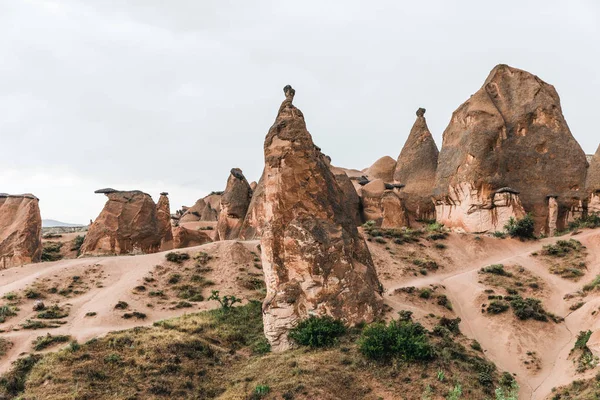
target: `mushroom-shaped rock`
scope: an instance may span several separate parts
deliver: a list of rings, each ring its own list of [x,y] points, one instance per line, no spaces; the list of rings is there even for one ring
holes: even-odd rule
[[[363,237],[359,234],[352,217],[343,205],[343,193],[307,130],[302,112],[292,104],[294,91],[289,85],[283,89],[286,97],[280,108],[276,119],[266,137],[264,147],[265,158],[264,183],[265,202],[261,241],[261,255],[267,290],[267,295],[263,304],[263,317],[265,334],[275,352],[290,347],[287,332],[300,321],[311,315],[330,315],[352,325],[363,321],[370,322],[380,314],[383,305],[378,281],[372,259]]]
[[[173,237],[171,225],[170,203],[168,197],[168,193],[162,192],[160,196],[159,200],[157,204],[157,214],[159,234],[161,237],[161,251],[169,250],[173,248]]]
[[[432,199],[433,190],[434,186],[439,152],[425,119],[425,109],[420,107],[417,111],[417,118],[403,147],[397,161],[394,173],[394,180],[405,185],[401,193],[401,197],[411,222],[419,220],[430,220],[435,218],[435,205]]]
[[[238,238],[240,230],[248,209],[252,196],[252,190],[240,168],[233,168],[227,182],[227,186],[221,198],[220,212],[218,220],[217,229],[219,240],[228,240]]]
[[[394,171],[396,167],[396,162],[393,158],[388,156],[384,156],[379,159],[372,165],[364,171],[366,176],[371,179],[381,179],[385,182],[391,182],[393,179]]]
[[[163,238],[157,213],[157,207],[150,195],[139,191],[119,191],[113,190],[109,192],[103,192],[108,198],[103,210],[90,227],[80,250],[81,254],[96,255],[106,255],[140,253],[151,253],[159,251]]]
[[[18,195],[0,194],[0,269],[41,261],[42,247],[41,233],[42,225],[38,199],[34,196],[30,194]]]
[[[588,213],[600,213],[600,145],[596,152],[591,159],[589,164],[589,168],[587,173],[586,184],[586,189],[588,197]]]
[[[554,87],[528,72],[504,65],[498,65],[491,71],[482,88],[454,112],[450,123],[443,134],[443,142],[438,163],[434,193],[437,220],[450,227],[459,227],[470,232],[500,230],[511,216],[521,215],[524,211],[533,213],[537,232],[548,230],[549,205],[547,195],[551,193],[557,193],[558,220],[557,227],[560,231],[565,227],[571,208],[577,204],[573,195],[583,191],[587,162],[583,151],[572,135],[562,113],[559,97]],[[503,193],[501,202],[496,200],[495,190],[506,186],[516,189],[520,195]],[[496,207],[509,208],[502,211]]]

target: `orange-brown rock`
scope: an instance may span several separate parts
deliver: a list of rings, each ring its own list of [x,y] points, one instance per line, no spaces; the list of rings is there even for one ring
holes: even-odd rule
[[[370,179],[380,179],[386,182],[392,182],[393,180],[394,172],[396,168],[396,162],[393,158],[388,156],[384,156],[379,159],[372,165],[368,168],[363,171],[366,176]]]
[[[0,269],[41,261],[42,247],[42,241],[41,234],[42,224],[39,206],[37,198],[31,194],[17,195],[0,194]]]
[[[586,181],[586,190],[588,198],[588,204],[587,208],[589,213],[600,213],[600,145],[596,152],[590,161]]]
[[[212,242],[212,241],[209,235],[203,231],[190,229],[183,227],[179,226],[173,228],[173,247],[178,249],[183,248],[197,246],[207,243]]]
[[[442,149],[439,155],[434,194],[436,201],[436,219],[450,227],[458,227],[471,232],[501,230],[508,217],[531,211],[534,218],[537,232],[548,232],[549,207],[548,196],[555,195],[558,209],[557,229],[564,229],[570,211],[579,200],[575,199],[583,192],[587,162],[583,151],[572,135],[563,116],[559,97],[554,87],[528,72],[504,65],[498,65],[491,71],[482,88],[454,112],[450,123],[444,132]],[[498,189],[508,187],[513,190],[510,201],[501,200],[503,210],[499,210],[496,197]]]
[[[334,173],[335,179],[343,193],[343,205],[348,215],[352,216],[355,225],[357,226],[362,223],[360,211],[360,198],[358,195],[354,185],[346,173],[341,172],[339,173]]]
[[[378,316],[382,309],[380,286],[370,254],[363,237],[359,234],[352,217],[343,206],[343,193],[307,130],[302,112],[293,105],[294,90],[287,85],[284,89],[286,97],[280,108],[276,119],[265,138],[265,168],[264,172],[265,214],[261,240],[262,263],[267,287],[267,295],[263,305],[263,317],[265,334],[275,351],[286,349],[290,346],[287,335],[288,331],[301,320],[311,315],[330,315],[352,325],[363,321],[369,322]]]
[[[400,194],[411,222],[422,220],[428,220],[435,219],[435,205],[432,198],[439,152],[432,135],[429,130],[424,115],[426,110],[420,107],[417,111],[417,118],[412,128],[405,144],[398,158],[394,175],[394,181],[405,185]]]
[[[219,240],[230,240],[238,237],[252,197],[252,190],[241,169],[237,168],[233,168],[227,181],[226,189],[221,197],[220,213],[218,220],[217,229]]]
[[[217,221],[220,212],[221,192],[212,192],[211,194],[199,200],[191,207],[187,208],[178,221],[181,223],[204,221]]]
[[[362,206],[362,220],[366,222],[369,221],[374,221],[375,225],[387,228],[396,228],[409,226],[406,210],[399,194],[402,188],[402,185],[385,184],[382,179],[375,179],[364,185],[360,191],[360,199]]]
[[[117,191],[113,189],[102,189],[95,192],[104,194],[109,198],[103,209],[89,229],[81,248],[81,254],[88,255],[144,253],[151,253],[159,251],[162,239],[160,224],[157,214],[157,208],[150,195],[139,191]]]
[[[158,229],[160,237],[162,238],[160,242],[160,251],[171,250],[173,247],[173,233],[171,230],[171,206],[169,203],[169,193],[165,192],[162,192],[156,204],[156,217],[158,220]]]
[[[264,223],[264,202],[265,202],[263,174],[253,191],[253,193],[247,212],[241,227],[239,237],[243,240],[250,240],[259,239],[261,235],[261,227]]]

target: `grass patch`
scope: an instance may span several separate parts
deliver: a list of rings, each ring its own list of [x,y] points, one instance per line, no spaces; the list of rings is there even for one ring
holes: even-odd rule
[[[180,264],[184,262],[185,261],[190,259],[190,257],[188,253],[170,252],[165,255],[166,260],[173,263]]]
[[[8,305],[2,305],[4,306],[0,306],[0,323],[4,323],[5,321],[11,317],[16,316],[19,310],[17,307]]]
[[[44,319],[59,319],[67,317],[69,314],[68,310],[66,310],[62,308],[57,305],[54,305],[42,311],[37,314],[37,318]]]
[[[340,320],[336,320],[328,316],[319,317],[312,316],[302,321],[289,332],[289,337],[295,342],[303,346],[308,346],[314,348],[331,346],[335,344],[338,338],[346,332],[346,328]]]
[[[47,335],[38,337],[32,342],[34,351],[40,351],[59,343],[64,343],[70,341],[71,337],[67,335],[58,335],[54,336],[48,333]]]
[[[59,253],[64,243],[60,242],[44,242],[43,245],[41,258],[42,262],[47,262],[58,261],[64,257]]]

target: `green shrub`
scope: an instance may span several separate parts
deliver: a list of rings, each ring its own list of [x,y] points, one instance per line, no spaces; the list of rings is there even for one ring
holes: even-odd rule
[[[532,319],[545,322],[548,320],[548,316],[546,312],[543,308],[540,300],[533,298],[526,298],[524,299],[520,296],[507,296],[504,298],[510,299],[510,304],[512,308],[514,313],[519,319],[523,320]]]
[[[165,256],[165,257],[169,262],[173,262],[179,264],[189,259],[190,259],[190,257],[188,253],[169,252]]]
[[[34,351],[40,351],[45,349],[57,343],[64,343],[70,341],[71,337],[67,335],[59,335],[53,336],[48,333],[47,335],[38,337],[32,342]]]
[[[485,267],[480,270],[482,273],[486,273],[498,275],[503,276],[511,277],[512,275],[511,273],[505,270],[503,265],[501,264],[494,264],[489,266]]]
[[[497,238],[504,239],[506,238],[506,233],[501,231],[495,231],[493,234],[493,236]]]
[[[79,253],[80,249],[84,241],[85,237],[86,236],[79,235],[74,238],[72,246],[70,250],[73,251],[77,251],[79,255]]]
[[[128,308],[129,306],[127,302],[123,301],[118,301],[118,302],[114,307],[114,309],[118,309],[123,310]]]
[[[2,305],[4,306],[0,306],[0,323],[2,323],[6,321],[9,317],[16,316],[17,314],[18,308],[16,307],[11,306],[7,305]]]
[[[24,390],[28,375],[36,363],[41,360],[43,356],[38,354],[32,354],[18,359],[13,363],[10,371],[0,377],[0,395],[6,394],[8,398],[16,398]]]
[[[490,313],[495,314],[499,314],[504,312],[508,310],[510,306],[509,305],[506,301],[500,300],[493,300],[489,305],[487,308],[487,312]]]
[[[530,213],[521,219],[517,220],[515,218],[511,217],[508,222],[504,227],[504,228],[512,238],[526,239],[531,239],[535,238],[534,233],[534,222],[533,218]]]
[[[37,314],[37,318],[44,319],[57,319],[64,318],[68,316],[68,311],[63,309],[57,305],[54,305],[42,311]]]
[[[309,318],[302,321],[289,332],[289,337],[297,343],[304,346],[309,346],[314,348],[331,346],[336,342],[338,338],[346,332],[346,328],[340,320],[336,320],[328,316],[319,317],[311,316]]]
[[[58,242],[45,242],[43,245],[41,259],[43,262],[47,262],[58,261],[64,257],[59,253],[64,243]]]
[[[433,293],[431,289],[427,288],[424,288],[420,290],[419,297],[425,299],[429,299]]]
[[[547,245],[543,247],[542,254],[555,257],[564,257],[570,253],[575,252],[580,250],[582,246],[581,242],[574,239],[567,240],[559,240],[553,245]]]
[[[593,331],[589,330],[587,331],[580,331],[577,338],[576,342],[575,342],[573,350],[577,350],[578,349],[582,350],[587,348],[587,343]]]
[[[387,325],[384,323],[373,323],[364,328],[358,343],[359,349],[362,354],[368,358],[375,360],[384,361],[394,358],[410,361],[425,360],[433,359],[434,354],[434,350],[427,336],[427,332],[423,326],[418,323],[414,323],[410,321],[397,321],[393,320]]]
[[[210,297],[209,296],[208,300],[216,300],[221,305],[221,309],[223,310],[227,310],[232,308],[234,304],[239,303],[241,303],[242,300],[232,295],[226,295],[222,297],[219,295],[219,291],[217,290],[213,290]]]

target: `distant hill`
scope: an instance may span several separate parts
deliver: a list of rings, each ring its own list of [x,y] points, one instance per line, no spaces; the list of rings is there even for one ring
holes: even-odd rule
[[[75,224],[62,222],[50,219],[42,219],[42,226],[43,228],[52,227],[77,227],[84,226],[81,224]]]

